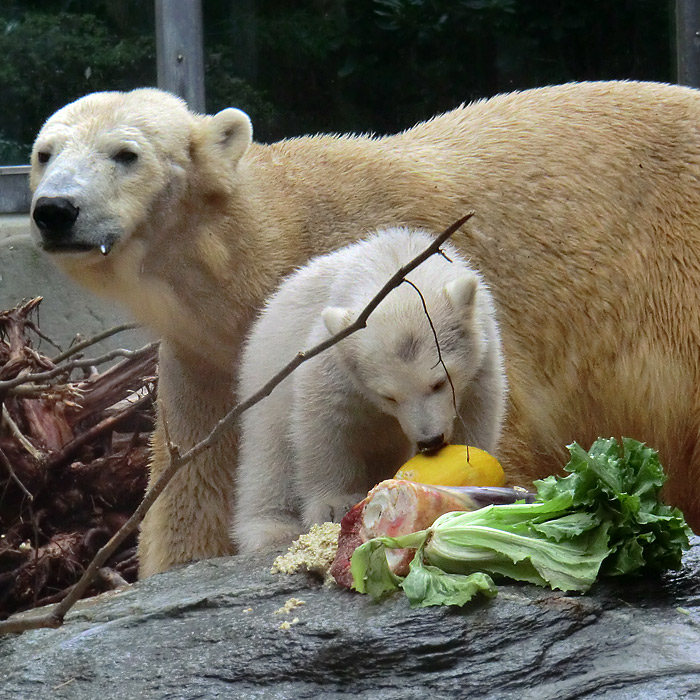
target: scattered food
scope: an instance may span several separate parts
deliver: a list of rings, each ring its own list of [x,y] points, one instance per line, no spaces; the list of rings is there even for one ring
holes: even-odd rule
[[[282,630],[288,630],[293,626],[299,623],[299,619],[300,618],[296,617],[289,621],[284,621],[279,625],[279,629]]]
[[[306,604],[305,601],[299,599],[294,597],[290,597],[285,603],[282,607],[276,610],[274,614],[287,614],[293,610],[297,608]]]
[[[656,451],[635,440],[623,438],[621,446],[614,438],[598,439],[587,453],[576,443],[569,446],[571,458],[565,469],[571,473],[565,477],[551,476],[535,483],[538,492],[534,503],[490,506],[471,512],[452,512],[439,517],[432,526],[412,534],[395,537],[378,537],[359,546],[352,555],[351,570],[355,588],[376,598],[396,589],[403,589],[413,606],[462,605],[480,592],[490,596],[497,594],[491,574],[567,591],[587,591],[599,574],[616,575],[636,574],[645,569],[660,570],[680,567],[682,552],[689,548],[690,531],[680,510],[660,503],[659,490],[666,479]],[[386,549],[409,547],[417,549],[406,578],[394,574],[387,560]]]
[[[337,554],[331,568],[331,574],[339,585],[350,588],[354,585],[351,570],[351,557],[356,548],[373,538],[381,536],[396,537],[409,534],[430,526],[440,516],[451,511],[472,511],[493,503],[510,503],[520,500],[532,500],[533,495],[522,489],[475,487],[442,487],[394,479],[382,482],[373,488],[365,499],[352,508],[341,522]],[[396,575],[405,576],[415,553],[415,548],[385,549],[390,570]]]
[[[308,533],[302,534],[290,547],[288,552],[276,558],[271,568],[271,573],[280,573],[291,574],[301,571],[306,571],[321,576],[326,583],[333,582],[329,572],[337,550],[340,524],[327,522],[320,525],[313,525]]]

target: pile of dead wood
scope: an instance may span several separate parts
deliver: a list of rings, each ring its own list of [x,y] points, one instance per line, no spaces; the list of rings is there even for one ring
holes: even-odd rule
[[[115,350],[93,358],[95,339],[81,342],[64,352],[54,354],[51,341],[41,334],[36,321],[40,297],[0,313],[0,574],[0,619],[20,610],[57,601],[69,591],[95,553],[128,518],[140,502],[146,486],[148,443],[153,424],[157,355],[155,343],[137,351]],[[137,561],[133,537],[109,560],[88,595],[135,579]],[[49,348],[52,359],[35,348]]]

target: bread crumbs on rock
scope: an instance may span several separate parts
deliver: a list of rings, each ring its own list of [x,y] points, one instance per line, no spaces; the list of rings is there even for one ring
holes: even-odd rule
[[[301,571],[307,571],[323,578],[325,584],[330,585],[334,582],[329,572],[337,551],[340,524],[328,522],[318,525],[313,525],[307,533],[301,535],[291,545],[286,553],[279,556],[274,560],[270,573],[277,573],[292,574]]]

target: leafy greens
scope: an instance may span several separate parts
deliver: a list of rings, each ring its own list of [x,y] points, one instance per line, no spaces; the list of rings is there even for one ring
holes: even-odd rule
[[[376,598],[401,587],[414,607],[434,605],[463,605],[479,592],[493,597],[497,591],[489,573],[567,591],[587,591],[600,573],[608,575],[636,574],[645,569],[660,570],[680,567],[682,552],[689,547],[689,529],[680,510],[661,503],[657,494],[666,479],[656,451],[633,439],[599,438],[587,452],[576,443],[569,446],[570,460],[565,467],[568,477],[552,476],[534,483],[538,493],[534,503],[489,506],[472,512],[452,512],[439,517],[430,528],[399,537],[377,537],[356,548],[350,564],[355,589]],[[391,572],[384,550],[405,547],[417,549],[408,574],[404,579]]]

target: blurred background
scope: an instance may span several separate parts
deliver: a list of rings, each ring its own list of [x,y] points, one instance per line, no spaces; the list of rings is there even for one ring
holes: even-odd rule
[[[575,80],[632,79],[676,82],[675,16],[678,3],[665,0],[340,0],[205,0],[201,3],[205,109],[211,113],[235,105],[250,113],[259,142],[319,131],[392,133],[461,103],[507,91]],[[156,3],[140,0],[2,0],[0,18],[0,165],[27,164],[31,144],[43,121],[59,107],[88,92],[157,85],[156,38]]]

